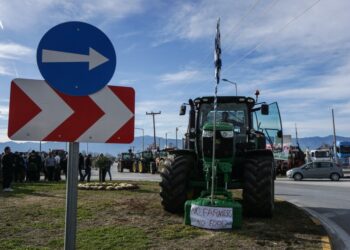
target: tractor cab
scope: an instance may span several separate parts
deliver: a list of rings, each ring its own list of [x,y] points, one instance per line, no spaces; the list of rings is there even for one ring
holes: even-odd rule
[[[186,135],[186,143],[187,149],[196,150],[200,157],[205,156],[211,156],[214,122],[214,115],[216,116],[216,157],[232,157],[237,153],[252,149],[266,149],[266,143],[277,149],[282,145],[282,129],[279,111],[277,103],[273,103],[269,105],[264,103],[256,104],[254,99],[250,97],[242,97],[220,96],[217,100],[217,110],[215,115],[214,112],[214,97],[203,97],[194,99],[194,101],[189,100],[189,104],[190,108],[188,132]],[[186,105],[181,105],[180,115],[186,114]]]

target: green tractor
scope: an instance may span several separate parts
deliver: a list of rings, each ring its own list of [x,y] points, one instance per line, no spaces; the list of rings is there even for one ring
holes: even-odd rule
[[[185,149],[172,151],[175,157],[171,164],[166,165],[164,170],[161,174],[160,193],[162,206],[167,211],[174,213],[184,213],[186,201],[198,198],[208,199],[211,193],[211,186],[215,187],[215,197],[224,196],[229,200],[232,196],[228,189],[243,189],[243,198],[242,202],[243,212],[246,216],[263,217],[271,217],[274,209],[274,159],[272,151],[265,148],[268,142],[272,148],[277,148],[276,142],[281,143],[282,129],[280,115],[277,103],[268,104],[264,103],[257,103],[252,97],[230,96],[218,96],[217,101],[217,110],[214,118],[214,96],[189,99],[189,103],[181,106],[180,115],[185,115],[187,104],[190,108],[188,130],[186,134]],[[213,165],[213,131],[215,131],[215,169]],[[214,120],[216,129],[214,130]],[[214,168],[216,172],[213,176]]]
[[[154,161],[154,157],[152,151],[143,151],[137,155],[138,160],[137,161],[137,172],[142,173],[153,173],[153,171],[155,171],[152,166],[153,166]]]
[[[132,171],[133,158],[133,154],[130,150],[129,152],[125,152],[120,154],[117,161],[117,168],[118,172],[122,172],[125,170],[123,169],[128,169],[131,173]]]

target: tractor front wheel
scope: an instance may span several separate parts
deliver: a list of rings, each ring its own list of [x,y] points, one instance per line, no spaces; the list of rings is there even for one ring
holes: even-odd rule
[[[246,160],[244,171],[244,177],[243,200],[243,210],[244,214],[248,216],[259,217],[271,217],[273,213],[274,205],[274,169],[273,158],[269,156],[253,156]]]
[[[165,166],[164,171],[160,172],[161,178],[160,185],[161,189],[160,193],[162,206],[167,211],[173,213],[182,213],[184,210],[184,204],[189,197],[188,196],[192,190],[188,187],[189,181],[190,169],[192,169],[194,165],[194,161],[193,157],[189,156],[177,156],[174,160],[170,165]]]

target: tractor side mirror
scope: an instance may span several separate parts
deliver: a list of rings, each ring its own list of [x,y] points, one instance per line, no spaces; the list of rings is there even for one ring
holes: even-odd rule
[[[261,104],[261,114],[264,115],[268,115],[269,113],[269,105],[267,104]]]
[[[277,137],[280,138],[284,137],[283,136],[282,130],[279,130],[277,133]]]
[[[186,114],[186,105],[184,104],[182,104],[180,108],[179,116],[180,114],[181,116]]]

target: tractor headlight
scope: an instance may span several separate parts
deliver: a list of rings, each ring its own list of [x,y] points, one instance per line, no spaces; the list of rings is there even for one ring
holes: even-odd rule
[[[232,138],[234,134],[233,131],[220,131],[221,136],[224,138]]]
[[[202,136],[205,137],[213,137],[213,131],[204,130]]]

